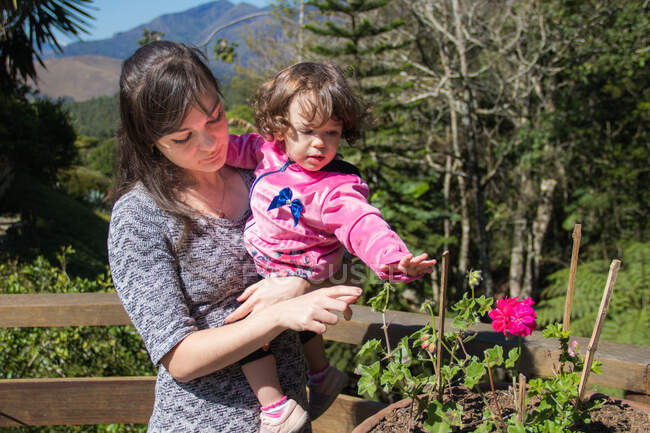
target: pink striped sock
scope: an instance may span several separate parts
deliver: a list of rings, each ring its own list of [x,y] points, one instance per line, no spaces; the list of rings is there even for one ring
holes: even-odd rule
[[[266,415],[273,418],[277,418],[281,417],[287,404],[288,400],[286,394],[278,401],[272,404],[265,407],[261,407],[261,411]]]
[[[326,367],[318,371],[313,372],[311,371],[307,371],[310,386],[312,384],[318,384],[322,382],[325,377],[326,374],[328,369],[330,368],[330,364],[328,363]]]

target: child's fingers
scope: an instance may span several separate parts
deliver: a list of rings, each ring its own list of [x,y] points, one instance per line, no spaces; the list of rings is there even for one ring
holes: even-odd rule
[[[411,261],[412,264],[419,264],[428,258],[427,252],[413,258]]]
[[[411,262],[413,258],[413,255],[409,253],[410,254],[405,255],[400,261],[397,266],[397,269],[402,272],[405,272]]]

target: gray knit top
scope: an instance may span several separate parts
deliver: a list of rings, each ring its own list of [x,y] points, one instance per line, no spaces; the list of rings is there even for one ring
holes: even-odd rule
[[[246,381],[238,363],[186,383],[177,382],[160,363],[161,358],[179,342],[194,331],[223,325],[225,317],[239,305],[236,298],[244,288],[258,280],[253,263],[243,246],[242,231],[250,211],[233,220],[205,217],[196,221],[195,229],[180,246],[175,245],[182,232],[182,224],[155,204],[143,185],[139,184],[118,200],[112,211],[108,241],[109,262],[115,287],[127,313],[143,340],[153,363],[158,366],[154,405],[148,431],[152,433],[224,432],[245,433],[259,431],[259,404]],[[276,357],[279,379],[285,393],[304,407],[306,402],[304,357],[295,332],[286,331],[272,341],[270,350]],[[252,172],[239,171],[250,189]]]

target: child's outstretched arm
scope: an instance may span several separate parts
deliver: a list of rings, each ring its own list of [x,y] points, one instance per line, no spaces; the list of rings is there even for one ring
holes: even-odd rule
[[[425,253],[415,257],[410,253],[405,256],[397,263],[385,264],[380,267],[381,271],[392,275],[402,273],[411,277],[433,272],[432,267],[438,262],[434,259],[426,260],[429,256]]]
[[[432,271],[431,267],[435,264],[435,260],[427,260],[426,254],[414,258],[401,238],[390,227],[387,222],[383,219],[379,210],[368,203],[367,199],[368,189],[367,185],[359,179],[359,181],[346,183],[335,188],[325,199],[322,210],[322,217],[329,231],[333,232],[345,247],[353,254],[360,258],[384,280],[411,281],[420,277],[424,274]]]
[[[244,134],[242,135],[229,135],[229,140],[226,164],[233,167],[248,169],[255,169],[258,163],[263,159],[262,146],[266,141],[258,134]]]

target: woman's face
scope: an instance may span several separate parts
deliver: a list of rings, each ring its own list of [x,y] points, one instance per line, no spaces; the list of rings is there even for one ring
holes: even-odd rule
[[[224,110],[217,93],[204,97],[201,102],[204,107],[208,107],[209,113],[205,113],[198,107],[192,107],[178,130],[160,138],[155,145],[163,155],[178,166],[185,169],[191,174],[196,173],[214,172],[220,169],[224,164],[226,159],[228,143],[228,128]]]

